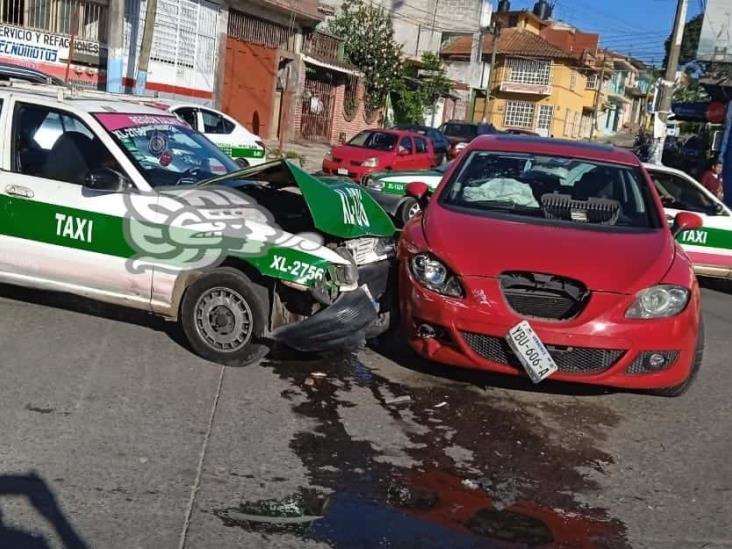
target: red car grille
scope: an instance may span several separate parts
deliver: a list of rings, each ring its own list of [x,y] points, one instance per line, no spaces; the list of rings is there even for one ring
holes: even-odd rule
[[[546,345],[547,349],[556,363],[559,370],[564,373],[589,375],[602,373],[614,365],[623,355],[626,351],[615,349],[604,349],[580,347],[569,347]],[[499,364],[521,369],[521,364],[503,338],[468,332],[461,332],[462,337],[472,350],[481,357]]]
[[[501,287],[507,302],[514,311],[525,316],[557,320],[566,320],[577,316],[584,308],[590,297],[590,293],[582,283],[562,277],[540,273],[522,272],[506,272],[501,275]]]

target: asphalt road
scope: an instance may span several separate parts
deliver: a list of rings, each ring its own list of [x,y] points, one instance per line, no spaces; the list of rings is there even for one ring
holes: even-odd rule
[[[276,356],[250,368],[222,368],[193,357],[165,325],[147,317],[54,294],[40,294],[0,287],[0,548],[53,547],[134,548],[381,547],[408,548],[517,547],[524,546],[704,548],[732,547],[732,363],[732,294],[704,289],[707,350],[701,375],[686,396],[672,399],[547,383],[535,388],[525,381],[431,366],[412,358],[397,345],[378,352],[369,348],[354,357]]]

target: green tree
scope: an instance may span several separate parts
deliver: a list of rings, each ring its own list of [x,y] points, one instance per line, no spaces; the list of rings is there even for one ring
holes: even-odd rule
[[[688,21],[685,26],[680,50],[679,61],[679,65],[683,65],[696,59],[703,20],[703,12]],[[663,67],[667,67],[670,47],[672,40],[672,34],[669,34],[664,44],[665,50],[665,54],[663,62]]]
[[[448,77],[443,63],[437,54],[430,52],[426,52],[422,55],[420,64],[407,66],[403,73],[400,83],[394,91],[392,96],[397,122],[422,123],[425,115],[432,112],[439,97],[448,94],[451,90],[451,83]]]
[[[401,46],[394,41],[392,20],[383,8],[370,5],[361,0],[345,0],[337,17],[328,24],[328,31],[344,40],[344,52],[349,61],[364,74],[366,93],[366,107],[372,110],[383,106],[387,95],[397,88],[399,84],[401,68]]]

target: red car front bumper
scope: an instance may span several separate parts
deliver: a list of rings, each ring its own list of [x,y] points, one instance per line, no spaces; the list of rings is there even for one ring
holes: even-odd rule
[[[695,287],[686,309],[676,317],[650,320],[626,319],[624,314],[634,297],[604,292],[593,292],[584,310],[574,319],[563,321],[528,319],[532,326],[549,349],[559,367],[550,379],[563,381],[642,389],[664,388],[679,385],[689,376],[695,356],[700,308],[699,289]],[[483,277],[461,277],[466,296],[462,299],[449,298],[426,289],[414,280],[406,265],[403,261],[400,268],[400,293],[403,326],[410,346],[422,357],[448,365],[492,371],[512,375],[526,375],[503,340],[509,329],[524,319],[510,308],[504,297],[498,279]],[[645,352],[667,353],[675,357],[665,369],[649,373],[631,373],[629,369],[637,371],[639,356]],[[420,337],[417,328],[426,323],[436,330],[437,336],[428,338]]]
[[[376,172],[377,168],[368,168],[358,165],[353,165],[350,161],[344,160],[339,162],[335,161],[324,160],[322,164],[322,169],[325,174],[330,175],[339,175],[344,177],[348,177],[359,184],[366,175]],[[342,171],[347,171],[347,175],[343,173],[338,173],[340,169]]]

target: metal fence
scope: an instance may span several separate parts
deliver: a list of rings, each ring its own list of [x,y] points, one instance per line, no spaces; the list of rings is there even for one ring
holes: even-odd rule
[[[301,109],[301,123],[300,132],[302,137],[309,140],[322,141],[329,141],[333,119],[335,87],[332,81],[332,74],[318,68],[309,70],[305,80]]]
[[[75,34],[79,39],[106,43],[107,39],[108,15],[108,0],[3,0],[0,4],[0,19],[3,23],[16,25],[61,34]]]
[[[231,9],[229,13],[227,33],[229,37],[266,46],[272,48],[276,48],[280,47],[290,51],[295,51],[295,41],[297,33],[292,26],[288,27],[283,26],[260,19],[254,16]]]

